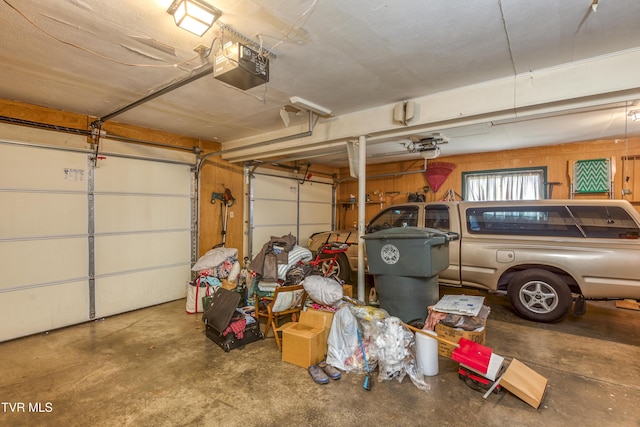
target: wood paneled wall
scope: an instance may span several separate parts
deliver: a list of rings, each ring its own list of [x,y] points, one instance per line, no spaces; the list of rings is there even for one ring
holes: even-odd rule
[[[640,138],[627,140],[601,140],[522,149],[454,156],[443,156],[427,162],[443,162],[454,163],[456,167],[437,192],[427,190],[426,201],[442,200],[450,189],[462,195],[462,173],[474,171],[547,166],[547,181],[561,183],[553,187],[552,199],[570,198],[569,168],[573,161],[603,158],[615,158],[616,172],[614,178],[614,198],[630,200],[640,211]],[[366,190],[372,201],[379,201],[379,193],[384,193],[384,202],[382,206],[406,202],[408,193],[422,192],[428,184],[424,173],[405,174],[409,171],[418,171],[424,168],[424,160],[367,166],[367,177],[397,173],[406,173],[402,175],[367,179]],[[345,181],[338,188],[337,226],[344,228],[353,227],[357,219],[357,211],[352,206],[339,203],[349,200],[350,194],[357,194],[357,181]],[[367,203],[366,220],[370,219],[381,209],[381,204]],[[591,195],[577,195],[576,198],[608,198],[608,194],[593,194]],[[349,177],[349,170],[345,168],[340,171],[340,177]],[[622,195],[622,188],[632,190],[630,195]]]
[[[240,260],[243,255],[243,242],[244,234],[243,211],[246,198],[244,194],[243,164],[231,164],[223,160],[218,156],[211,156],[204,161],[201,172],[200,187],[200,256],[222,241],[223,218],[225,214],[224,204],[219,200],[211,203],[212,193],[223,193],[227,187],[235,199],[233,205],[229,207],[225,247],[230,248],[238,248]]]

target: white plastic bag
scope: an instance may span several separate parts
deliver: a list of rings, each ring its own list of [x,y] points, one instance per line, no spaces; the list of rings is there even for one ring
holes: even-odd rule
[[[302,283],[309,297],[316,303],[331,306],[333,306],[341,300],[343,296],[343,290],[342,285],[332,278],[316,275],[312,275],[307,277],[306,277]]]
[[[226,248],[222,247],[212,249],[207,252],[201,257],[198,260],[194,265],[191,270],[194,271],[199,271],[207,269],[216,267],[223,263],[227,258],[232,257],[237,257],[238,249],[234,248]]]
[[[241,267],[239,261],[236,261],[233,265],[233,266],[227,278],[228,282],[236,282],[236,280],[241,270]]]
[[[328,338],[328,347],[326,361],[328,364],[342,371],[349,371],[352,369],[346,365],[345,361],[351,357],[356,352],[359,347],[357,332],[358,330],[357,320],[346,305],[337,311],[334,315]]]

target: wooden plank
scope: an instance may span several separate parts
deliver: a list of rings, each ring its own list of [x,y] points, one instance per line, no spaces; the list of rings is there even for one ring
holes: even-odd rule
[[[640,311],[640,305],[637,301],[631,300],[617,300],[616,303],[616,308],[630,309],[631,310]]]

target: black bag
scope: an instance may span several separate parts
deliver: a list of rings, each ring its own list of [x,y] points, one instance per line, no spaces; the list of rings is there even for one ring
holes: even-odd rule
[[[263,338],[258,321],[246,325],[242,334],[242,338],[237,338],[236,334],[230,331],[225,335],[223,335],[232,322],[234,314],[238,313],[236,309],[241,298],[240,294],[220,287],[214,294],[209,308],[204,312],[202,321],[205,323],[206,330],[205,332],[206,336],[220,347],[226,352]],[[242,319],[243,315],[241,313],[238,319]]]
[[[425,202],[425,198],[426,199],[424,194],[416,193],[409,193],[408,196],[408,202]]]

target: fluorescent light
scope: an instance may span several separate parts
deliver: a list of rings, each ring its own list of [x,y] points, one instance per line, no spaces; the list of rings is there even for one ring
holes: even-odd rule
[[[331,110],[323,107],[304,99],[296,96],[290,98],[290,104],[300,109],[304,109],[315,113],[322,117],[331,117]]]
[[[421,150],[419,152],[421,156],[425,159],[434,159],[438,157],[439,157],[440,153],[441,153],[440,148],[441,147],[435,146],[433,148]]]
[[[213,23],[222,15],[221,11],[200,0],[175,0],[166,12],[173,15],[176,25],[199,36],[201,36],[212,27]]]

